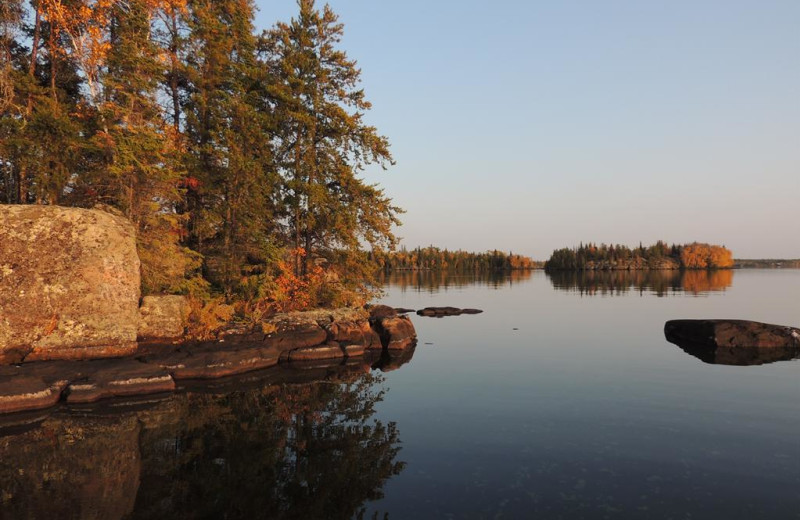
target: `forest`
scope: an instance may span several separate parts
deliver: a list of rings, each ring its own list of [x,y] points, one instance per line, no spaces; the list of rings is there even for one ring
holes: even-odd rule
[[[527,257],[495,250],[482,253],[443,250],[434,246],[422,248],[417,248],[410,251],[404,247],[396,251],[371,251],[368,255],[371,260],[382,272],[387,273],[403,270],[424,270],[447,271],[465,273],[505,272],[515,270],[526,270],[541,267],[541,264]]]
[[[126,215],[136,226],[144,292],[188,294],[205,301],[238,302],[247,312],[269,312],[310,306],[359,304],[370,296],[375,269],[365,250],[393,249],[397,241],[392,231],[401,212],[377,185],[364,181],[365,167],[385,168],[393,164],[388,139],[363,120],[370,106],[361,87],[358,64],[339,48],[344,28],[330,7],[317,8],[313,0],[299,0],[297,16],[260,33],[255,32],[252,0],[5,0],[0,5],[0,204],[48,204],[101,209]]]
[[[659,241],[645,248],[642,244],[633,249],[622,245],[607,244],[596,245],[591,243],[571,248],[565,248],[554,251],[545,264],[545,269],[549,271],[562,270],[603,270],[626,269],[630,270],[647,269],[709,269],[732,268],[734,264],[731,251],[722,246],[694,242],[690,244],[680,245],[669,245],[665,242]]]

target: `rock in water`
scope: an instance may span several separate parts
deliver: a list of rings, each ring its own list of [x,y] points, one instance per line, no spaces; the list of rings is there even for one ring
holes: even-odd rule
[[[800,348],[800,329],[784,326],[744,320],[732,320],[710,319],[708,320],[676,320],[666,321],[664,329],[666,338],[673,343],[697,347],[712,348],[724,347],[729,348]]]
[[[45,206],[1,205],[0,210],[0,363],[55,359],[80,359],[121,356],[134,352],[139,320],[140,268],[133,225],[123,217],[98,210]]]

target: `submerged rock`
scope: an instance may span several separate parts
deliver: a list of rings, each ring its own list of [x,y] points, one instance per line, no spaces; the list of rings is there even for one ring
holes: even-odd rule
[[[124,356],[135,352],[139,318],[140,272],[133,225],[126,218],[101,211],[52,206],[0,205],[0,337],[0,363],[57,359],[81,359]]]

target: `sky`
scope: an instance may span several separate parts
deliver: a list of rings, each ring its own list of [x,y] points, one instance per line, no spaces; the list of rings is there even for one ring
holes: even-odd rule
[[[329,4],[345,27],[340,48],[359,63],[364,91],[374,106],[364,119],[389,139],[396,164],[387,170],[368,169],[363,178],[379,185],[406,212],[396,233],[406,247],[428,246],[473,251],[496,249],[546,259],[554,249],[590,242],[635,245],[663,240],[670,243],[705,242],[726,245],[737,258],[800,258],[800,0],[607,0],[523,1],[501,0],[329,0]],[[260,30],[297,15],[294,0],[259,0],[256,25]]]

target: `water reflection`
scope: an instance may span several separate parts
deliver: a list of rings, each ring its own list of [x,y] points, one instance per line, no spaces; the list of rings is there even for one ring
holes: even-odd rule
[[[479,285],[497,289],[525,281],[531,278],[533,270],[514,270],[506,272],[491,272],[457,273],[444,270],[402,270],[393,272],[383,276],[381,283],[388,286],[398,287],[403,292],[409,291],[434,293],[454,288]]]
[[[744,366],[757,365],[800,359],[800,349],[791,347],[730,347],[710,346],[689,341],[665,329],[665,336],[668,341],[678,346],[685,352],[709,364]]]
[[[714,291],[724,291],[733,284],[733,270],[688,270],[684,271],[674,270],[646,270],[636,271],[617,270],[613,271],[558,271],[546,273],[555,289],[591,296],[597,295],[606,296],[620,295],[635,291],[641,294],[647,293],[664,296],[677,292],[699,295]]]
[[[323,518],[351,518],[363,515],[365,502],[382,498],[385,481],[403,471],[404,463],[397,460],[400,440],[396,424],[374,420],[375,406],[386,394],[382,376],[365,363],[349,365],[302,367],[291,370],[271,370],[222,381],[216,386],[202,385],[144,403],[112,402],[82,409],[70,408],[52,412],[35,425],[0,431],[0,518]],[[388,370],[408,361],[413,353],[405,352],[402,358],[374,360],[374,365]]]

